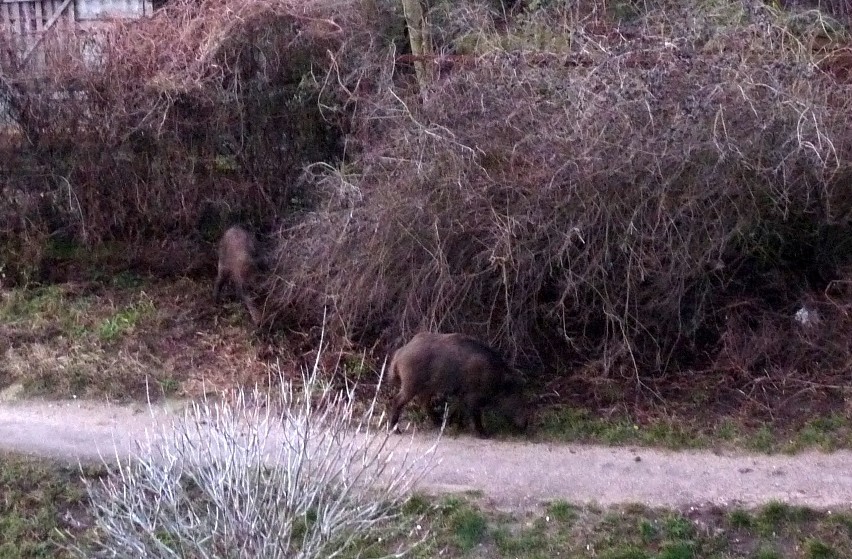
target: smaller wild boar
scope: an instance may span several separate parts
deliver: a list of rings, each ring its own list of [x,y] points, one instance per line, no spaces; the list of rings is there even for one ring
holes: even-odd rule
[[[389,425],[397,431],[399,418],[403,407],[415,397],[428,410],[433,422],[440,423],[440,415],[430,406],[433,396],[457,399],[462,412],[470,416],[478,435],[482,437],[488,437],[482,423],[482,410],[487,407],[495,408],[512,421],[518,430],[524,430],[528,422],[528,412],[515,374],[498,353],[483,343],[471,337],[456,333],[449,334],[422,332],[417,334],[405,345],[396,351],[391,361],[388,382],[393,383],[397,377],[400,383],[399,393],[393,399]]]
[[[234,286],[237,294],[247,308],[255,325],[259,325],[261,316],[259,311],[252,298],[252,289],[257,278],[258,270],[255,241],[252,235],[240,226],[232,226],[224,232],[218,247],[218,273],[214,284],[213,295],[215,301],[219,302],[223,284],[229,280]]]

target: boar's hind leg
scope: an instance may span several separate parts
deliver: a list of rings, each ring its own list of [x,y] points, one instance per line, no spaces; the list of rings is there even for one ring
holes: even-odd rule
[[[393,403],[389,425],[395,432],[399,432],[398,423],[402,409],[414,396],[414,394],[410,394],[403,388],[395,397]]]
[[[223,267],[218,270],[217,276],[214,283],[213,294],[214,301],[219,302],[221,294],[221,289],[223,284],[227,279],[228,274]]]
[[[234,283],[236,288],[237,294],[247,309],[255,326],[259,326],[261,315],[244,283],[238,279]]]

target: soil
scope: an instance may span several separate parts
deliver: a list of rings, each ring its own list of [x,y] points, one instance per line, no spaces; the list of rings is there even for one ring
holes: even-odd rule
[[[454,437],[444,436],[436,451],[438,459],[422,481],[421,490],[433,493],[477,491],[499,508],[510,510],[530,509],[542,502],[560,499],[568,502],[601,504],[642,503],[651,506],[681,507],[693,505],[756,506],[775,500],[790,504],[838,510],[852,507],[852,452],[840,451],[832,453],[806,452],[795,455],[766,455],[705,451],[665,451],[656,449],[484,440],[462,435]],[[149,407],[145,404],[117,405],[91,401],[29,401],[0,402],[0,448],[54,458],[84,461],[127,454],[148,430],[174,417],[181,402],[166,402]],[[433,444],[435,432],[415,434],[412,443],[424,451]]]

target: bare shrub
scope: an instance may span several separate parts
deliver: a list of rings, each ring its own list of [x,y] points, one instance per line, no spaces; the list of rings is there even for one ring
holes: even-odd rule
[[[435,445],[425,450],[412,445],[412,441],[376,427],[376,398],[361,411],[352,387],[339,392],[320,379],[330,374],[316,366],[298,382],[282,382],[278,392],[264,394],[239,390],[218,404],[207,400],[192,404],[181,421],[149,435],[132,457],[107,466],[107,475],[99,482],[87,482],[96,525],[91,542],[73,546],[79,557],[143,556],[148,557],[229,557],[242,558],[337,557],[359,543],[376,542],[377,538],[407,535],[391,553],[403,557],[422,537],[395,523],[412,488],[429,465]]]
[[[620,374],[645,386],[666,372],[707,365],[718,347],[726,304],[745,291],[760,298],[760,288],[782,270],[778,305],[794,300],[814,282],[830,281],[848,255],[820,235],[825,228],[836,227],[847,241],[852,147],[849,89],[819,70],[811,53],[768,8],[687,4],[679,10],[650,10],[634,22],[617,27],[602,14],[578,16],[560,3],[510,22],[508,32],[485,34],[465,45],[468,64],[455,66],[428,90],[424,107],[395,84],[387,66],[374,68],[372,95],[361,94],[354,129],[353,165],[325,174],[321,179],[330,186],[326,208],[279,232],[278,271],[270,297],[282,313],[333,304],[343,336],[367,344],[395,344],[419,329],[459,331],[481,336],[522,363],[567,371],[581,362],[600,361],[607,376]]]
[[[719,351],[712,365],[713,369],[729,379],[727,390],[731,399],[738,400],[763,418],[794,417],[801,423],[844,401],[848,375],[852,362],[852,276],[848,267],[838,279],[830,282],[822,293],[804,295],[797,304],[787,306],[784,310],[774,309],[764,301],[754,298],[737,300],[727,306]]]

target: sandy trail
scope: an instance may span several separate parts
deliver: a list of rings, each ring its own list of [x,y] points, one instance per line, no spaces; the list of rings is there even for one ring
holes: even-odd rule
[[[776,499],[791,504],[833,509],[852,508],[852,453],[844,451],[829,454],[808,452],[792,456],[776,456],[688,451],[674,452],[651,449],[619,448],[579,445],[490,441],[463,436],[443,438],[437,449],[437,460],[420,487],[429,492],[482,491],[496,506],[509,509],[527,509],[547,500],[560,499],[576,503],[595,502],[599,504],[634,503],[671,507],[708,504],[754,506]],[[124,406],[78,401],[64,402],[24,401],[0,403],[0,448],[63,459],[82,460],[129,453],[135,441],[160,422],[174,417],[174,411],[162,406],[151,410],[142,404]],[[429,433],[415,436],[414,445],[426,450],[434,443]]]

